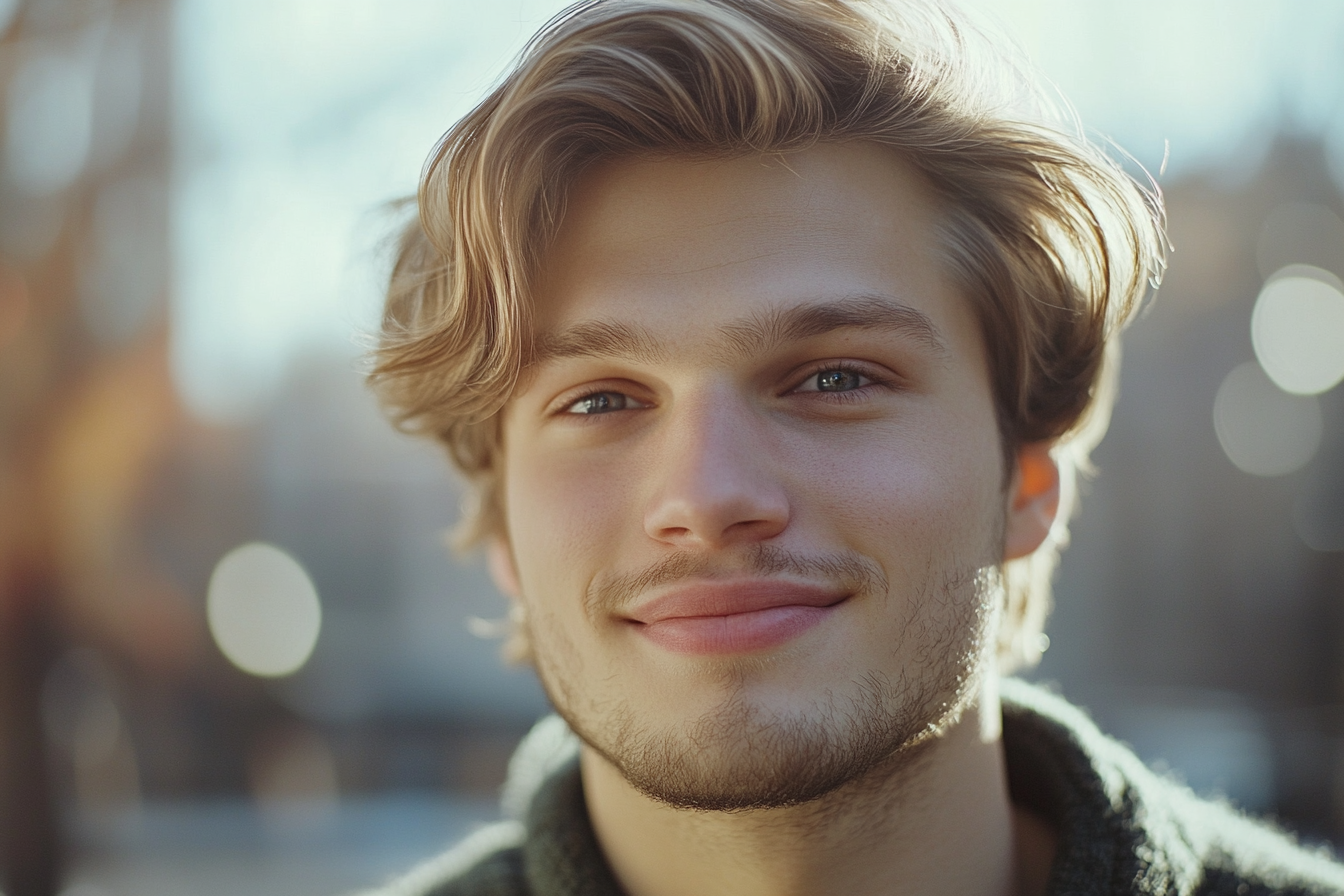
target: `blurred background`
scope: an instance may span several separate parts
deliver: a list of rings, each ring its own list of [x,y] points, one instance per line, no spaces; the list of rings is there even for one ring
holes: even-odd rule
[[[179,893],[332,894],[377,882],[490,818],[511,747],[546,705],[530,674],[498,663],[498,643],[473,636],[503,611],[479,564],[456,562],[443,545],[461,495],[437,449],[394,435],[363,388],[358,365],[376,321],[396,198],[413,192],[424,155],[560,4],[546,0],[0,0],[0,841],[0,891],[9,896],[154,896]],[[1158,300],[1128,336],[1120,402],[1059,576],[1049,652],[1032,677],[1055,684],[1154,764],[1322,843],[1344,844],[1344,387],[1344,6],[1332,0],[1135,0],[1121,5],[1051,0],[967,0],[998,20],[1074,104],[1095,134],[1116,140],[1163,185],[1175,251]]]

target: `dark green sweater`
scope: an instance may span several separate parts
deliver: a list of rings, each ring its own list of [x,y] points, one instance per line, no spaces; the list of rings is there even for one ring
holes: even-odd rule
[[[1014,680],[1003,681],[1004,741],[1012,799],[1052,821],[1060,836],[1047,890],[1050,896],[1101,896],[1105,894],[1186,894],[1204,896],[1313,896],[1344,893],[1344,866],[1294,844],[1290,839],[1223,806],[1199,799],[1185,788],[1152,773],[1125,747],[1102,734],[1080,710],[1039,688]],[[504,801],[509,820],[478,831],[456,848],[370,896],[615,896],[620,894],[588,822],[576,761],[577,743],[561,722],[553,717],[537,725],[512,760]]]

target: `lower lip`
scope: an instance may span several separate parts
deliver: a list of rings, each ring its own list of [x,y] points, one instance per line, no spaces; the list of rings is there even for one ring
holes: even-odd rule
[[[637,626],[641,634],[666,650],[686,654],[725,654],[754,652],[774,647],[794,639],[818,624],[833,610],[834,606],[821,607],[790,605],[736,614],[717,616],[675,617]]]

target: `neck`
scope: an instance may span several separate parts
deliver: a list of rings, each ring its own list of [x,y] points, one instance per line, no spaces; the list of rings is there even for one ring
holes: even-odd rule
[[[796,807],[736,812],[691,811],[672,808],[635,791],[609,762],[585,746],[581,756],[584,791],[596,835],[619,883],[629,896],[816,894],[908,893],[971,896],[1027,896],[1043,878],[1040,863],[1039,829],[1014,809],[1009,800],[1000,739],[1000,707],[991,681],[975,706],[946,731],[917,748],[917,755],[898,757],[821,799]]]

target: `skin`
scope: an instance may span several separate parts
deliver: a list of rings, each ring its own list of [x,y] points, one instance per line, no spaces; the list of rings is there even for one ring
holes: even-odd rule
[[[491,548],[494,577],[524,610],[538,672],[554,704],[584,741],[581,764],[590,817],[617,879],[630,894],[1029,893],[1042,889],[1051,854],[1050,830],[1009,802],[1002,757],[993,647],[999,623],[998,565],[1039,547],[1058,507],[1058,476],[1047,445],[1027,445],[1005,477],[981,337],[972,309],[943,270],[937,240],[938,202],[894,152],[851,142],[789,154],[718,160],[620,160],[599,165],[576,185],[561,229],[545,257],[536,293],[535,324],[541,353],[504,410],[502,461],[507,531]],[[636,616],[650,601],[707,583],[724,588],[796,587],[833,595],[835,602],[781,643],[686,653],[656,639]]]

